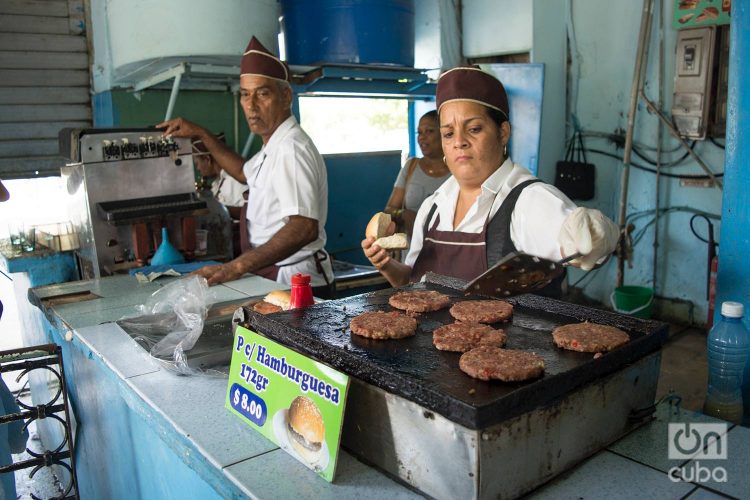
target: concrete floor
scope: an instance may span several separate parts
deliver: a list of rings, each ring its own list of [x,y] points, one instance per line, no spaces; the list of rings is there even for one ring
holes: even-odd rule
[[[71,481],[67,474],[62,478],[57,477],[49,467],[41,467],[32,479],[29,475],[32,469],[27,469],[15,472],[16,476],[16,487],[17,499],[26,500],[32,500],[32,494],[38,498],[48,499],[60,497],[63,491]],[[29,439],[27,443],[27,449],[39,454],[43,454],[45,450],[42,445],[36,432],[36,427],[33,422],[29,427]],[[18,462],[34,458],[26,451],[22,453],[13,455],[13,463]]]
[[[708,373],[707,362],[707,335],[704,329],[672,325],[670,329],[670,337],[662,352],[662,361],[659,382],[657,388],[657,400],[668,394],[671,389],[678,395],[682,397],[682,407],[689,410],[702,411],[703,403],[705,399]]]

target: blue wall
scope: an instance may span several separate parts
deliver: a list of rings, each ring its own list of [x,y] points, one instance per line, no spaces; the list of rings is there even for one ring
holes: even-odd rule
[[[361,244],[367,223],[374,214],[383,210],[390,195],[400,167],[401,156],[399,151],[389,152],[344,154],[336,155],[325,155],[324,159],[327,167],[329,188],[328,220],[326,225],[327,241],[326,249],[337,259],[360,264],[369,264],[362,251]]]
[[[638,33],[643,2],[602,2],[598,0],[575,0],[572,15],[577,45],[570,50],[574,56],[569,86],[571,97],[570,108],[576,115],[583,129],[607,133],[627,128],[627,111],[636,55]],[[643,217],[635,221],[636,231],[646,231],[634,250],[632,265],[625,268],[625,284],[654,287],[659,295],[692,302],[695,306],[695,322],[705,322],[707,313],[706,285],[707,263],[707,245],[690,232],[689,222],[692,214],[684,211],[675,211],[660,218],[659,224],[656,280],[654,282],[654,226],[649,224],[653,218],[647,211],[654,209],[657,195],[655,175],[631,168],[627,214],[643,213]],[[671,26],[673,2],[664,1],[664,74],[660,83],[658,76],[658,28],[661,21],[657,11],[652,30],[645,91],[651,100],[658,101],[660,85],[664,96],[663,110],[671,109],[673,83],[676,32]],[[717,214],[721,214],[722,192],[715,188],[682,187],[678,179],[662,178],[659,192],[661,208],[685,207]],[[590,153],[588,159],[597,165],[596,198],[587,204],[616,219],[618,209],[622,161]],[[586,294],[602,301],[608,301],[616,280],[616,263],[613,258],[608,265],[582,281]],[[656,146],[658,118],[646,111],[644,104],[639,102],[635,129],[636,145]],[[694,149],[715,172],[723,171],[724,151],[709,141],[699,141]],[[671,301],[657,301],[661,311],[678,319],[689,320],[686,304]],[[586,147],[604,150],[622,157],[622,151],[604,138],[586,138]],[[692,159],[670,169],[668,173],[698,175],[704,174]],[[677,142],[664,130],[663,150],[675,150]],[[696,228],[702,237],[706,235],[704,222],[696,222]],[[571,275],[571,283],[584,276],[575,270]],[[666,162],[684,152],[680,150],[663,158]],[[634,155],[632,162],[646,164]]]

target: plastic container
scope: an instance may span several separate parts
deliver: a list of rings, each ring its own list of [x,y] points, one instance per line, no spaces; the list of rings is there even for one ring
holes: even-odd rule
[[[290,309],[306,307],[314,304],[314,300],[310,283],[312,278],[306,274],[297,273],[292,276],[290,298]]]
[[[153,256],[150,264],[153,266],[160,265],[165,265],[181,263],[185,262],[183,255],[169,242],[167,227],[162,227],[162,241],[160,245]]]
[[[643,319],[649,319],[652,313],[652,309],[654,292],[652,288],[637,286],[622,286],[616,288],[610,298],[614,310],[619,313],[626,314]]]
[[[750,334],[743,322],[744,308],[743,304],[736,302],[723,302],[721,308],[721,319],[711,330],[708,337],[708,368],[709,372],[708,387],[703,413],[731,422],[741,423],[743,414],[742,378],[750,351]]]
[[[111,63],[114,78],[126,81],[138,80],[172,67],[180,61],[239,65],[241,56],[253,34],[271,51],[276,53],[277,43],[279,8],[277,0],[225,0],[214,2],[203,1],[165,0],[150,2],[127,0],[108,0],[101,10],[103,17],[102,36],[108,43],[107,55]]]
[[[294,65],[315,65],[323,63],[364,64],[380,64],[413,67],[415,42],[414,0],[281,0],[281,26],[288,63]]]
[[[196,229],[196,241],[195,256],[205,256],[208,252],[208,235],[209,231],[206,229]]]

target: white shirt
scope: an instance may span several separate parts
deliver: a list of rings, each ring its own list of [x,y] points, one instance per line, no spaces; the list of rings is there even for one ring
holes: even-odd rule
[[[328,199],[327,173],[323,159],[312,141],[299,125],[294,117],[290,116],[274,132],[268,142],[260,151],[244,164],[243,171],[249,187],[247,221],[251,247],[256,247],[266,243],[288,222],[290,216],[298,215],[317,220],[318,224],[318,238],[291,256],[275,264],[280,267],[277,279],[280,283],[290,284],[292,274],[303,273],[311,275],[311,284],[318,287],[325,284],[324,277],[317,271],[312,254],[324,248],[326,241],[325,225],[327,217]],[[332,280],[333,274],[329,258],[322,263],[327,275]]]
[[[437,204],[436,213],[428,225],[428,229],[432,227],[435,217],[439,213],[440,219],[437,229],[443,231],[457,231],[469,233],[481,233],[487,221],[492,218],[512,189],[523,182],[535,178],[528,170],[514,163],[508,158],[482,185],[480,194],[457,227],[453,229],[453,222],[460,186],[455,178],[451,177],[422,203],[416,217],[410,248],[404,264],[413,266],[422,248],[424,222],[433,204]],[[561,259],[558,235],[564,220],[577,206],[555,187],[544,183],[536,183],[526,187],[519,196],[511,217],[511,238],[517,250],[536,256],[553,260]]]
[[[213,182],[211,186],[211,190],[215,198],[224,205],[230,207],[242,207],[245,201],[242,194],[248,189],[247,185],[238,181],[222,169],[217,177]]]

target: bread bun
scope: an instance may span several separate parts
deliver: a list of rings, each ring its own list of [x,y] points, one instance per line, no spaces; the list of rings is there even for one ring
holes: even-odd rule
[[[390,214],[382,212],[377,212],[371,219],[366,228],[365,234],[366,238],[373,238],[377,239],[388,235],[387,234],[388,228],[392,220]]]
[[[265,302],[278,306],[282,308],[282,310],[289,310],[290,300],[290,291],[286,290],[275,290],[266,295],[264,299]]]
[[[379,238],[373,243],[384,249],[404,249],[408,248],[408,241],[405,233],[396,233],[396,234],[389,236]]]
[[[303,459],[312,464],[319,460],[322,445],[325,435],[325,428],[323,419],[317,406],[312,400],[304,396],[298,396],[292,402],[288,411],[288,420],[287,429],[289,441],[292,447]]]
[[[405,233],[396,233],[389,236],[388,231],[392,220],[390,215],[383,212],[379,212],[373,216],[367,226],[365,234],[365,238],[373,238],[377,241],[373,242],[384,249],[404,249],[408,248],[408,241]]]
[[[260,300],[253,305],[253,310],[261,314],[270,314],[282,311],[283,309],[279,306],[269,303],[264,300]]]

